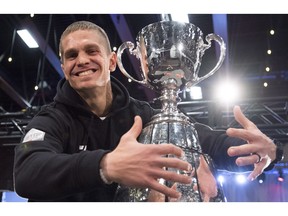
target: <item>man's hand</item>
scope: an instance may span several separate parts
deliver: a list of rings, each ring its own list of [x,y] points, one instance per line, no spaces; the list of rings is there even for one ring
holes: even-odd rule
[[[202,194],[201,195],[203,199],[203,202],[209,202],[211,197],[212,198],[216,197],[218,192],[216,179],[215,178],[212,173],[203,155],[200,155],[199,162],[199,166],[197,169],[197,176],[194,169],[194,171],[192,171],[191,176],[196,177],[197,177],[198,184],[192,184],[191,186],[191,190],[197,191]],[[161,193],[151,190],[148,197],[148,201],[153,202],[165,202],[165,198],[170,202],[182,201],[180,196],[178,199],[167,197],[166,197]],[[175,190],[177,190],[177,183],[174,183],[172,187],[171,188]],[[200,192],[198,186],[199,185],[200,188]]]
[[[125,134],[123,135],[117,148],[103,157],[100,165],[107,180],[116,182],[130,187],[149,188],[164,194],[172,198],[177,198],[181,195],[176,190],[159,183],[158,180],[162,178],[168,181],[190,184],[192,180],[190,176],[178,174],[172,171],[168,171],[162,167],[178,169],[189,172],[191,171],[191,164],[180,159],[184,153],[182,149],[172,144],[142,144],[137,142],[137,138],[140,134],[142,130],[142,121],[140,117],[136,115],[134,123],[130,130]],[[175,157],[166,157],[166,155],[170,155]]]
[[[203,155],[201,155],[199,161],[200,162],[199,166],[197,170],[198,179],[201,193],[203,197],[203,201],[205,202],[209,202],[211,200],[209,199],[217,196],[217,183],[215,178],[210,170],[209,166],[205,160]]]
[[[264,134],[259,130],[255,124],[245,117],[241,110],[239,106],[235,106],[233,112],[234,110],[234,115],[236,120],[244,129],[239,129],[231,128],[227,129],[227,135],[233,137],[237,137],[247,141],[247,143],[240,146],[234,147],[230,147],[228,150],[228,156],[240,156],[237,158],[236,163],[238,166],[242,166],[254,164],[254,169],[248,177],[249,180],[253,180],[257,178],[257,176],[261,174],[266,167],[276,158],[276,146],[271,139]],[[241,156],[239,155],[248,155],[246,156]]]

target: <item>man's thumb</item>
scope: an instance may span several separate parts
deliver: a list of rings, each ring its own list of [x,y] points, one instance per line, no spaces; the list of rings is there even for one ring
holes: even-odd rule
[[[134,123],[130,129],[127,133],[134,137],[136,140],[137,138],[140,134],[142,130],[142,120],[140,116],[135,116],[134,121]]]

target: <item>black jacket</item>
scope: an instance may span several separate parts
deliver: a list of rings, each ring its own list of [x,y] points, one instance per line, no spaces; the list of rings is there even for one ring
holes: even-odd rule
[[[157,112],[146,102],[136,100],[130,97],[125,87],[113,77],[111,79],[113,94],[114,97],[111,112],[103,121],[84,106],[84,102],[78,94],[71,87],[67,81],[63,80],[59,82],[54,102],[43,107],[39,113],[33,118],[26,128],[26,132],[33,128],[41,131],[25,138],[34,140],[22,142],[15,148],[15,161],[14,165],[15,189],[18,195],[28,198],[31,201],[112,201],[117,187],[116,183],[109,185],[105,185],[101,179],[99,173],[99,167],[100,161],[104,154],[115,149],[122,135],[130,129],[134,122],[134,115],[140,115],[144,125],[149,122],[151,117]],[[224,131],[214,131],[210,128],[204,125],[195,123],[195,127],[198,133],[203,152],[208,154],[212,157],[217,168],[233,171],[240,171],[240,168],[235,165],[235,158],[229,157],[227,154],[228,147],[245,143],[244,141],[228,137]]]

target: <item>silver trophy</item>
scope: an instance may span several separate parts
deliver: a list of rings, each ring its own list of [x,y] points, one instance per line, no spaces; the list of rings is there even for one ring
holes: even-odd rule
[[[191,184],[181,184],[160,179],[159,182],[180,191],[182,195],[178,201],[183,202],[221,202],[225,200],[221,186],[215,179],[215,170],[212,159],[208,155],[203,153],[199,143],[198,136],[193,124],[189,118],[178,110],[177,106],[179,92],[185,88],[193,86],[212,75],[218,70],[224,61],[226,48],[224,41],[221,37],[213,33],[209,34],[205,38],[208,44],[204,44],[202,31],[196,26],[190,23],[184,23],[173,21],[162,21],[146,25],[138,34],[136,40],[136,47],[129,41],[123,43],[119,48],[117,54],[117,64],[123,74],[135,82],[142,84],[159,92],[162,95],[158,98],[161,102],[162,108],[160,113],[152,117],[151,121],[145,125],[139,138],[139,142],[145,144],[152,144],[171,143],[182,148],[186,154],[184,160],[189,162],[193,168],[191,173],[183,173],[179,170],[172,170],[175,172],[190,175],[193,180]],[[128,187],[124,185],[119,185],[116,195],[115,201],[133,202],[148,201],[171,201],[169,198],[158,192],[149,189],[135,188]],[[198,75],[202,58],[206,50],[210,48],[213,40],[219,44],[220,48],[220,57],[215,67],[208,73],[200,78]],[[122,63],[122,54],[125,49],[129,49],[128,55],[132,55],[139,59],[141,64],[141,72],[142,80],[138,80],[132,77],[125,69]]]

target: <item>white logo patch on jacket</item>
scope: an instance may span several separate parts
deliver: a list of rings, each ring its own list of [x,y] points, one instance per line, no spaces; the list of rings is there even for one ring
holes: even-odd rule
[[[45,132],[42,131],[34,128],[32,128],[32,130],[31,128],[25,136],[22,142],[25,143],[23,142],[34,141],[42,141],[44,140]]]

